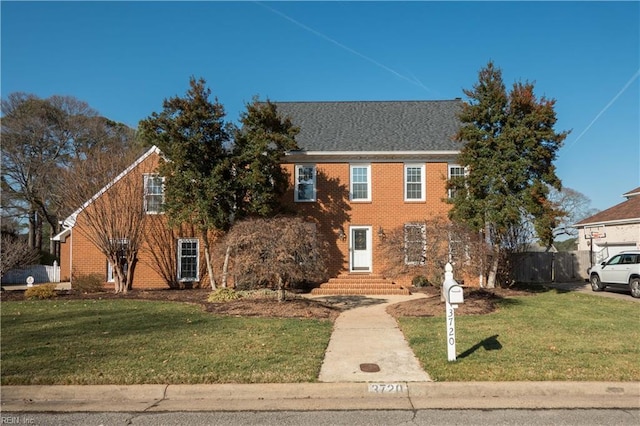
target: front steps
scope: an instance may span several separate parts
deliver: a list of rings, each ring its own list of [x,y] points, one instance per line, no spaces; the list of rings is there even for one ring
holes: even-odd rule
[[[391,281],[386,279],[380,275],[372,274],[353,273],[351,274],[342,274],[335,278],[331,278],[327,283],[321,284],[319,288],[314,288],[311,292],[312,295],[409,295],[411,294],[408,288],[397,285]]]

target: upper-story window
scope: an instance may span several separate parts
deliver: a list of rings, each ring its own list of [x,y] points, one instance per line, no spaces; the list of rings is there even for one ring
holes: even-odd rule
[[[295,179],[294,200],[298,202],[307,202],[316,201],[316,169],[315,165],[295,165]]]
[[[370,165],[350,165],[350,201],[371,201],[371,169]]]
[[[462,177],[466,176],[465,168],[461,166],[457,165],[449,165],[449,175],[448,177],[450,181],[455,178]],[[455,189],[449,189],[449,195],[448,193],[449,198],[453,198],[453,197],[455,193]]]
[[[424,164],[406,164],[404,167],[404,172],[405,186],[404,195],[405,201],[425,201],[425,168]]]
[[[144,209],[147,214],[155,214],[163,212],[164,196],[164,178],[160,176],[147,174],[149,175],[144,175]]]

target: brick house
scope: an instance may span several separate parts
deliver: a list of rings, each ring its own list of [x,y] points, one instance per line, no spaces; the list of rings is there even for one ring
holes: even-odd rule
[[[593,261],[597,263],[624,250],[640,249],[640,186],[624,194],[626,200],[614,206],[604,210],[582,220],[574,225],[579,231],[578,246],[578,251],[590,251],[593,255]]]
[[[450,176],[464,172],[455,162],[461,145],[452,139],[459,126],[457,114],[461,106],[461,99],[440,101],[275,102],[280,113],[291,118],[301,131],[296,138],[300,150],[287,153],[282,165],[290,175],[291,189],[282,202],[317,225],[316,230],[330,243],[329,274],[336,281],[363,277],[372,285],[368,291],[392,292],[399,287],[410,283],[410,277],[395,278],[396,286],[382,276],[386,260],[377,248],[390,230],[402,227],[415,239],[407,244],[424,244],[424,229],[416,222],[437,216],[446,216],[448,211],[446,182]],[[56,237],[61,243],[61,277],[91,273],[103,273],[108,281],[109,268],[103,256],[73,229],[81,223],[82,208],[65,221],[65,230]],[[201,244],[191,235],[183,235],[177,241],[175,257],[180,272],[188,265],[191,276],[177,278],[199,280],[201,263],[195,253],[201,253]],[[162,187],[148,170],[157,164],[159,152],[153,148],[120,176],[135,175],[145,179],[145,194],[158,194]],[[135,273],[134,287],[167,287],[152,266],[146,250],[141,250],[140,261]]]

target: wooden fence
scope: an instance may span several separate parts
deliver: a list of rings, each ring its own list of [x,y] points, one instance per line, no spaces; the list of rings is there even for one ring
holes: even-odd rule
[[[571,251],[569,252],[558,252],[554,253],[546,252],[532,252],[518,253],[513,255],[512,262],[514,279],[518,282],[540,283],[545,282],[563,282],[582,281],[588,278],[587,271],[590,266],[590,253],[587,251]]]
[[[8,271],[3,275],[1,280],[2,284],[25,284],[28,276],[32,276],[34,279],[34,283],[60,283],[60,268],[56,261],[52,266],[48,265],[32,265],[28,267],[19,269],[15,269]]]

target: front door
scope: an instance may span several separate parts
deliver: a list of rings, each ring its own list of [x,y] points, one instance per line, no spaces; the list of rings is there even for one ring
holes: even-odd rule
[[[372,260],[372,246],[371,242],[372,230],[371,226],[352,226],[350,229],[350,253],[351,251],[350,268],[351,272],[371,272]]]

